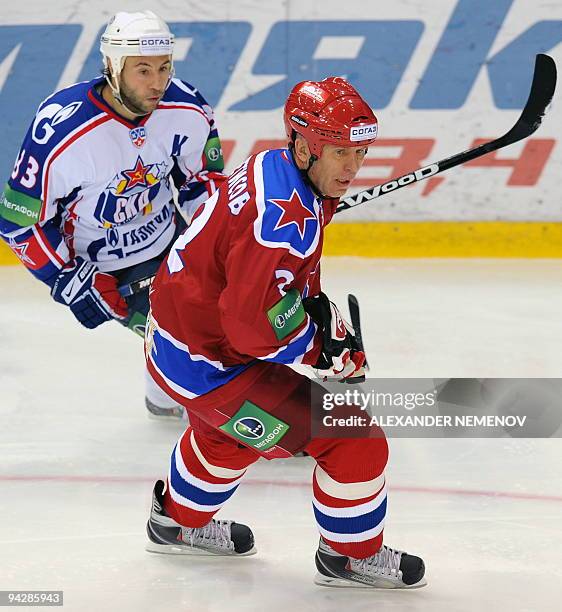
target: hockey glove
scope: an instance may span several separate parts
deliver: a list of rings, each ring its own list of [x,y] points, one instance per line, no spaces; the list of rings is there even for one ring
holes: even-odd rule
[[[325,294],[321,292],[318,296],[303,299],[304,308],[322,332],[322,348],[320,356],[314,367],[319,377],[345,379],[354,375],[362,366],[365,360],[364,352],[358,350],[353,329],[342,317],[337,307],[331,302]]]
[[[126,319],[128,313],[127,304],[118,292],[116,279],[111,275],[99,271],[95,265],[84,260],[80,257],[76,257],[63,268],[57,277],[51,290],[51,294],[55,301],[69,306],[74,315],[82,325],[91,329],[114,318],[120,320]]]

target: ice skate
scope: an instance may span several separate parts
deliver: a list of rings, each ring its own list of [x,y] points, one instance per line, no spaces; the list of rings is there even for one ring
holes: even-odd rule
[[[149,371],[145,368],[145,405],[147,410],[147,414],[150,419],[164,421],[174,422],[179,422],[183,421],[186,425],[189,423],[187,413],[184,407],[162,390],[154,380]]]
[[[158,480],[154,488],[151,513],[147,526],[147,532],[149,541],[146,547],[146,551],[166,554],[220,556],[248,556],[256,553],[253,534],[248,526],[231,521],[219,520],[212,519],[208,524],[200,528],[193,528],[183,527],[165,514],[163,507],[164,481]]]
[[[176,404],[169,406],[160,406],[151,401],[146,395],[145,397],[145,405],[148,412],[148,417],[157,420],[175,420],[180,421],[182,420],[187,422],[187,415],[182,405]]]
[[[322,586],[339,587],[370,588],[399,589],[417,588],[427,585],[424,577],[425,567],[422,559],[402,551],[395,550],[383,545],[380,551],[374,555],[365,559],[356,559],[341,555],[335,551],[321,538],[315,561],[318,572],[315,578],[315,583]]]

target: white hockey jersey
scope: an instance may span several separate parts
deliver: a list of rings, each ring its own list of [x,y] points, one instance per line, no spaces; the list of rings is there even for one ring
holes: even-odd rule
[[[143,262],[163,252],[174,236],[176,220],[172,181],[178,190],[178,205],[188,218],[224,179],[222,151],[211,108],[196,89],[181,80],[173,79],[156,110],[134,123],[118,115],[106,103],[98,92],[103,81],[101,77],[92,81],[75,84],[50,96],[41,105],[28,131],[0,203],[0,234],[34,275],[50,285],[66,262],[78,256],[95,263],[101,271],[115,271]]]

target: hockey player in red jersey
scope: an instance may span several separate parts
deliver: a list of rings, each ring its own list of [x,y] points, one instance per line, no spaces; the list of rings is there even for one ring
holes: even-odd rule
[[[262,152],[246,160],[200,208],[192,224],[174,244],[153,285],[145,346],[148,369],[163,390],[187,408],[191,424],[178,442],[172,454],[167,483],[157,481],[148,525],[148,551],[178,554],[248,555],[255,552],[253,535],[249,527],[235,522],[215,520],[213,516],[235,492],[248,467],[261,456],[269,459],[291,457],[303,450],[317,461],[312,483],[314,511],[321,539],[316,556],[317,584],[332,586],[358,586],[380,588],[410,588],[425,585],[423,560],[383,545],[383,528],[386,510],[385,468],[389,452],[384,434],[358,438],[318,438],[313,433],[319,410],[311,401],[311,392],[318,384],[290,369],[289,364],[307,364],[323,375],[343,379],[356,375],[366,358],[355,343],[353,332],[344,322],[336,306],[321,292],[320,265],[324,227],[330,222],[338,202],[361,167],[369,144],[377,137],[377,117],[355,89],[343,79],[332,77],[319,82],[301,82],[291,92],[283,109],[289,148]]]

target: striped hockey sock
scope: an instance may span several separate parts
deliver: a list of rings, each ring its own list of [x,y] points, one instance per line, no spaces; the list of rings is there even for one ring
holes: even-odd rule
[[[234,493],[245,473],[248,465],[258,459],[254,453],[250,454],[244,449],[239,449],[237,445],[221,443],[193,431],[190,426],[181,437],[172,454],[168,479],[168,485],[164,498],[164,508],[167,514],[181,525],[191,527],[201,527],[207,524],[213,516]]]
[[[337,482],[318,465],[315,470],[313,480],[313,506],[316,519],[321,536],[335,551],[343,555],[355,558],[364,558],[374,555],[382,545],[384,522],[387,504],[385,478],[383,473],[369,481],[350,483]]]

